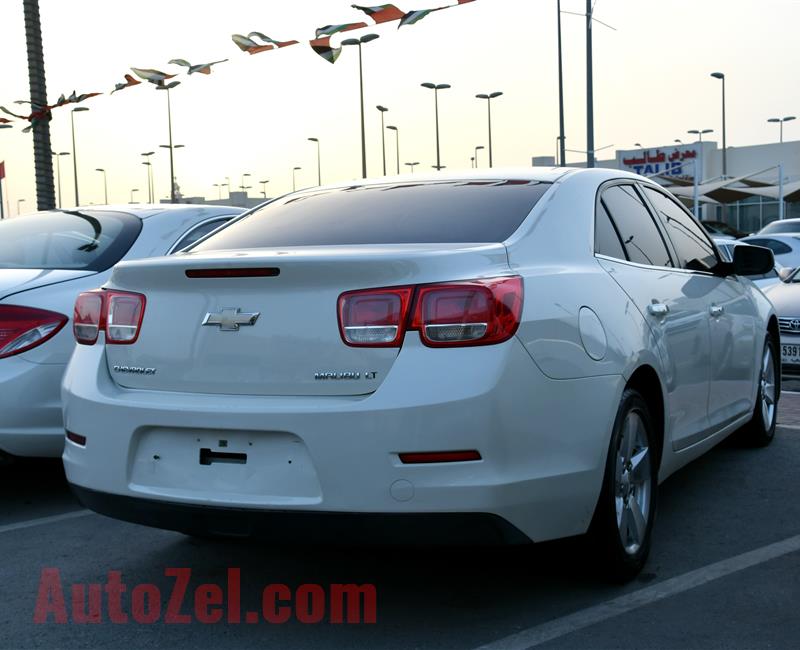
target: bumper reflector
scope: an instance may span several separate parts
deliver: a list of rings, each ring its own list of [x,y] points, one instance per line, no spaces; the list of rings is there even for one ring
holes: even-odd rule
[[[403,464],[416,464],[439,463],[461,462],[476,461],[482,460],[480,453],[475,450],[468,450],[464,451],[423,452],[399,453],[399,458]]]
[[[77,434],[67,430],[66,435],[67,439],[74,443],[82,446],[86,445],[87,438],[83,435]]]

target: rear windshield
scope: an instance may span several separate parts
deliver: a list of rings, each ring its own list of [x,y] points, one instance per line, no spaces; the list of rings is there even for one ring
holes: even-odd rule
[[[794,220],[789,220],[787,221],[774,221],[763,228],[759,233],[760,234],[794,233],[800,232],[800,221]]]
[[[410,244],[425,243],[491,243],[504,241],[515,231],[549,187],[549,183],[525,180],[483,181],[411,182],[348,187],[305,192],[277,200],[248,216],[235,222],[191,249],[195,251],[248,248],[329,245]]]
[[[131,246],[141,230],[141,220],[131,215],[120,213],[85,210],[81,211],[59,211],[36,213],[0,222],[0,268],[37,269],[66,269],[100,271],[108,269],[121,259]]]

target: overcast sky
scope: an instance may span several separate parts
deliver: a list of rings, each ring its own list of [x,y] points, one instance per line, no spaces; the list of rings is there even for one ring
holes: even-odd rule
[[[168,153],[157,146],[167,142],[166,95],[147,83],[107,96],[131,66],[180,71],[166,62],[180,57],[196,63],[228,58],[208,75],[179,76],[183,83],[172,92],[174,142],[186,146],[176,152],[176,175],[183,194],[217,198],[213,183],[240,184],[241,173],[250,173],[251,194],[261,190],[258,180],[269,179],[268,195],[291,190],[292,168],[299,165],[298,185],[316,184],[316,149],[307,137],[321,140],[323,183],[360,177],[360,135],[357,49],[348,47],[333,66],[306,45],[317,26],[368,19],[347,0],[138,0],[132,3],[103,0],[40,0],[48,94],[52,103],[61,93],[102,91],[107,94],[84,102],[90,112],[75,114],[82,204],[103,201],[102,175],[95,168],[107,168],[110,202],[127,202],[133,187],[146,197],[146,177],[139,153],[155,149],[156,198],[168,195]],[[616,30],[597,25],[594,34],[596,147],[632,148],[635,141],[651,147],[689,139],[687,128],[712,128],[720,135],[720,83],[708,74],[718,69],[728,76],[728,145],[740,146],[777,140],[777,126],[766,122],[769,117],[800,114],[798,29],[800,2],[793,0],[598,0],[595,16]],[[440,93],[442,162],[449,170],[469,167],[474,146],[487,144],[485,102],[474,98],[475,93],[504,91],[493,105],[495,165],[529,165],[532,155],[554,155],[558,127],[557,110],[556,0],[480,0],[430,15],[418,23],[398,30],[395,22],[345,35],[380,34],[381,38],[363,47],[369,175],[382,174],[379,103],[389,108],[385,123],[399,126],[401,163],[419,161],[424,169],[435,163],[433,96],[420,82],[451,83],[452,89]],[[563,15],[567,147],[585,150],[585,31],[582,17]],[[22,0],[2,0],[0,19],[0,104],[12,109],[14,99],[29,99]],[[16,128],[0,130],[0,160],[5,159],[12,214],[20,197],[26,199],[22,213],[35,207],[32,137]],[[238,50],[229,36],[254,31],[302,44],[251,56]],[[50,134],[55,151],[70,151],[69,106],[54,110]],[[71,156],[62,158],[62,188],[65,206],[73,203]],[[448,1],[400,0],[394,4],[405,10],[436,7]],[[395,168],[394,133],[386,132],[388,172]],[[800,120],[786,125],[786,140],[800,139]],[[582,12],[584,0],[562,0],[562,10]]]

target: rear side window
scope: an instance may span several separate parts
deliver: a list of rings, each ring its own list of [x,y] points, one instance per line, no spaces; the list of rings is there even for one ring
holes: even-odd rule
[[[174,247],[173,252],[179,252],[191,245],[209,233],[218,228],[233,217],[222,217],[224,218],[214,219],[196,226],[184,235]]]
[[[422,243],[491,243],[504,241],[517,229],[549,187],[549,183],[524,180],[481,181],[408,182],[305,191],[273,202],[231,225],[192,248],[190,252],[226,249],[326,245],[356,245]]]
[[[759,238],[757,239],[748,239],[747,243],[751,245],[766,247],[772,250],[774,254],[783,254],[790,253],[792,250],[790,246],[781,241],[769,238]]]
[[[718,261],[712,245],[698,223],[679,205],[662,192],[646,187],[644,189],[646,195],[653,205],[666,228],[667,233],[677,253],[679,265],[686,269],[700,271],[709,271],[717,265]]]
[[[36,213],[0,222],[0,268],[86,270],[99,272],[110,268],[124,256],[138,236],[142,226],[140,218],[124,213],[84,210]]]
[[[618,234],[612,222],[604,205],[602,203],[597,207],[595,226],[595,253],[601,254],[612,258],[626,260],[627,258]]]
[[[620,236],[628,259],[634,263],[663,267],[673,266],[665,243],[649,211],[633,185],[616,185],[608,188],[602,193],[601,202],[609,214]]]

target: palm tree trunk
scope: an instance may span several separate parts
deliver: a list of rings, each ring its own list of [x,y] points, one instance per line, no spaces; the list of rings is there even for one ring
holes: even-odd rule
[[[43,106],[47,105],[47,98],[41,27],[38,0],[23,0],[29,74],[30,98],[33,105]],[[40,120],[33,128],[34,157],[36,178],[37,205],[39,210],[55,209],[55,200],[49,122],[49,115],[47,119]]]

